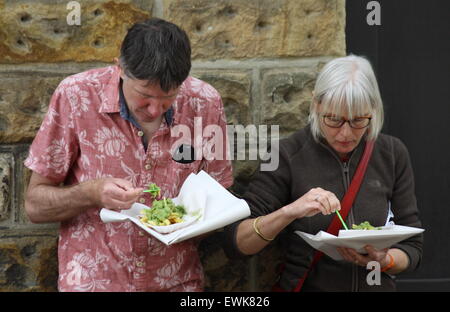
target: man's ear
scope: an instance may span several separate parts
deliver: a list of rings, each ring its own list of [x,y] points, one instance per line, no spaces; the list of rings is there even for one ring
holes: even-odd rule
[[[121,76],[122,80],[125,80],[126,76],[125,78],[125,74],[124,71],[120,63],[118,58],[116,57],[115,56],[114,61],[115,65],[119,67],[120,71],[120,78]]]

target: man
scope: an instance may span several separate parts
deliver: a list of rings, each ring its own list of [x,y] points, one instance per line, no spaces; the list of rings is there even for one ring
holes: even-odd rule
[[[181,124],[194,132],[194,120],[200,120],[203,128],[209,125],[219,126],[225,136],[226,122],[221,99],[217,91],[209,85],[188,75],[191,67],[191,52],[189,40],[185,32],[175,25],[160,19],[153,18],[144,22],[135,24],[128,32],[121,46],[121,55],[115,66],[90,70],[64,79],[57,88],[51,100],[47,114],[29,152],[25,165],[33,171],[26,196],[25,209],[31,221],[37,223],[60,222],[60,233],[58,250],[59,270],[58,287],[60,291],[200,291],[203,286],[203,273],[195,239],[170,246],[166,246],[130,222],[103,224],[98,216],[102,207],[116,210],[127,209],[136,201],[151,206],[151,196],[141,191],[151,182],[161,187],[161,195],[169,198],[177,196],[182,184],[190,173],[205,170],[226,188],[232,185],[231,162],[224,157],[194,159],[174,157],[177,152],[185,156],[188,148],[193,152],[191,144],[178,144],[179,138],[173,135],[173,129]],[[200,149],[212,144],[205,139]]]

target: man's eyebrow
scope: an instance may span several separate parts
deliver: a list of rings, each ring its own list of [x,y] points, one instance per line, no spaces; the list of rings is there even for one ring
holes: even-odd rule
[[[150,95],[143,93],[137,89],[135,88],[133,88],[136,92],[142,95],[149,97],[153,97],[153,95]]]
[[[157,96],[146,94],[147,93],[142,93],[142,92],[135,88],[133,88],[136,92],[144,96],[149,97],[155,97]],[[173,97],[177,95],[177,93],[173,93],[175,94],[170,94],[165,96],[161,96],[164,98],[168,98]]]

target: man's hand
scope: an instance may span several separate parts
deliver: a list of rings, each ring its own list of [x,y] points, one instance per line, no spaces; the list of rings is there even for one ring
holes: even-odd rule
[[[128,181],[123,179],[113,178],[103,178],[94,181],[94,200],[97,204],[100,207],[118,211],[125,209],[129,209],[133,203],[137,201],[138,197],[142,194],[144,188],[134,188],[132,184]]]

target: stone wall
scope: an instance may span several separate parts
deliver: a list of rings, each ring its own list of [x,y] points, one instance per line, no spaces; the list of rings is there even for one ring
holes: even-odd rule
[[[0,291],[55,291],[57,276],[57,224],[34,225],[29,222],[24,213],[24,196],[31,172],[22,165],[29,147],[46,111],[49,100],[56,86],[65,76],[91,68],[109,65],[118,54],[119,47],[128,27],[136,21],[153,16],[164,18],[178,24],[189,33],[193,49],[193,75],[211,83],[222,95],[229,124],[280,125],[280,135],[284,137],[305,125],[312,88],[319,68],[330,58],[345,55],[345,0],[81,0],[81,25],[67,25],[67,0],[0,0]],[[206,291],[243,291],[268,290],[276,277],[275,268],[281,257],[279,242],[271,245],[259,255],[246,259],[228,260],[221,247],[221,231],[202,241],[200,252],[207,276]],[[233,190],[242,194],[257,166],[257,160],[233,160],[236,182]]]

